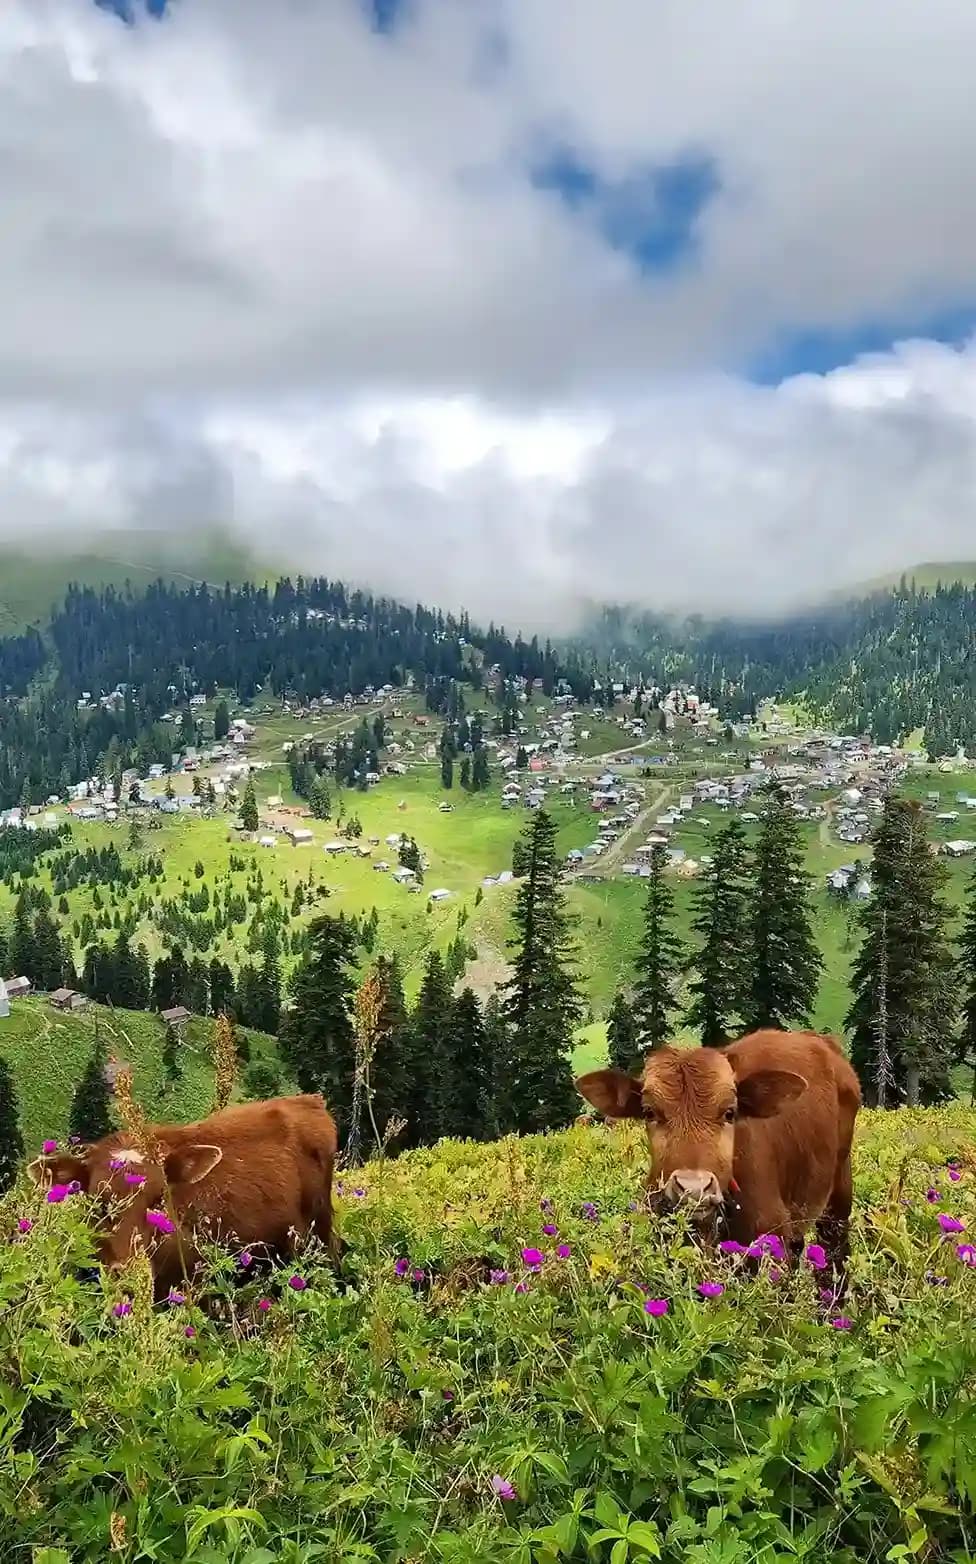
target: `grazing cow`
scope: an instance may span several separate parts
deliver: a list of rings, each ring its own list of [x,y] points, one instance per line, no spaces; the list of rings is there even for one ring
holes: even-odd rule
[[[332,1207],[332,1182],[337,1149],[337,1129],[320,1095],[303,1095],[231,1106],[198,1123],[186,1125],[155,1124],[150,1130],[161,1152],[161,1161],[147,1159],[124,1130],[105,1137],[79,1156],[58,1153],[37,1158],[27,1170],[40,1186],[77,1184],[97,1205],[98,1257],[108,1269],[121,1268],[134,1250],[143,1247],[150,1258],[157,1300],[192,1273],[200,1257],[193,1237],[197,1228],[219,1241],[232,1242],[283,1258],[290,1256],[296,1237],[314,1233],[337,1256]]]
[[[834,1039],[810,1033],[761,1030],[720,1049],[663,1049],[648,1056],[641,1081],[610,1069],[584,1075],[575,1082],[582,1096],[604,1116],[644,1119],[651,1161],[647,1183],[651,1205],[662,1210],[687,1209],[702,1236],[713,1240],[718,1234],[747,1246],[763,1233],[776,1234],[795,1254],[811,1221],[839,1270],[846,1262],[852,1194],[851,1145],[861,1095],[857,1077]]]

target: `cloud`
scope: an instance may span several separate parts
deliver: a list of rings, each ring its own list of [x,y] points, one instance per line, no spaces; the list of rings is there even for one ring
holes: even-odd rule
[[[191,538],[203,517],[228,530],[273,567],[347,577],[402,597],[468,608],[476,617],[554,631],[569,628],[592,601],[625,601],[667,610],[771,614],[810,604],[849,584],[917,562],[969,558],[976,529],[976,338],[964,349],[912,342],[823,376],[802,376],[769,388],[718,376],[621,404],[557,404],[533,413],[471,398],[368,399],[324,405],[317,397],[266,409],[224,407],[184,421],[38,414],[17,440],[0,441],[0,532],[27,537],[67,516],[83,531],[148,524]]]
[[[0,531],[25,540],[55,529],[228,526],[270,558],[531,626],[567,625],[584,598],[623,597],[665,607],[776,609],[885,569],[972,553],[976,350],[912,342],[828,374],[757,387],[743,370],[798,333],[856,333],[976,305],[976,190],[966,161],[976,125],[971,79],[976,11],[967,0],[825,0],[818,6],[749,0],[703,12],[681,0],[410,0],[377,31],[362,0],[171,0],[163,19],[129,27],[90,0],[7,0],[0,40],[0,145],[5,217],[0,243]]]

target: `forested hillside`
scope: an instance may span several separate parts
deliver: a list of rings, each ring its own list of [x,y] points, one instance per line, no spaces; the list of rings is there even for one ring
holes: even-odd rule
[[[650,686],[683,681],[694,686],[730,720],[752,713],[764,698],[802,695],[814,716],[886,743],[923,728],[930,755],[976,749],[976,587],[952,585],[925,592],[910,584],[808,615],[766,623],[678,621],[608,607],[585,632],[559,645],[472,625],[464,612],[454,615],[377,598],[323,578],[264,587],[182,588],[158,582],[144,592],[73,587],[43,635],[36,629],[0,641],[0,805],[44,798],[111,759],[145,766],[170,756],[173,736],[158,720],[195,691],[233,690],[244,703],[258,694],[337,697],[389,684],[398,689],[414,679],[434,711],[443,711],[449,690],[460,683],[482,688],[486,669],[499,669],[499,685],[538,680],[549,695],[560,683],[580,701],[611,701],[607,686],[614,680]],[[122,684],[127,692],[117,707],[79,706],[79,696],[108,694]]]

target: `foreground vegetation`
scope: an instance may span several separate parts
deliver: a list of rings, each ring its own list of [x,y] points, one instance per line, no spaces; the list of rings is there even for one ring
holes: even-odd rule
[[[138,1268],[106,1290],[74,1281],[71,1267],[89,1263],[81,1197],[53,1206],[22,1184],[0,1206],[0,1346],[6,1366],[0,1416],[0,1518],[6,1558],[54,1564],[131,1560],[304,1564],[304,1560],[468,1561],[663,1560],[667,1564],[754,1564],[795,1558],[846,1564],[976,1557],[976,1348],[973,1251],[965,1246],[976,1222],[976,1115],[959,1107],[863,1116],[855,1154],[857,1200],[850,1293],[840,1307],[820,1295],[825,1281],[809,1261],[789,1277],[770,1259],[754,1281],[732,1260],[708,1259],[634,1210],[644,1159],[637,1132],[591,1128],[485,1146],[447,1142],[344,1177],[338,1203],[347,1250],[345,1291],[311,1250],[277,1278],[255,1277],[232,1255],[214,1268],[227,1319],[202,1313],[193,1296],[152,1311],[146,1274]],[[943,1234],[940,1213],[967,1225],[961,1233]],[[703,1298],[703,1282],[725,1290]]]

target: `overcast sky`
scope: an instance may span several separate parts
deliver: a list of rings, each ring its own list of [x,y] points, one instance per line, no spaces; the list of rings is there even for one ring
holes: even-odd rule
[[[134,26],[90,0],[6,0],[0,13],[0,536],[35,544],[49,530],[230,527],[273,566],[317,570],[528,627],[569,625],[582,598],[766,613],[913,562],[976,558],[976,192],[970,166],[976,135],[976,9],[971,0],[702,0],[382,0],[265,0],[171,0],[157,19],[137,5]]]

